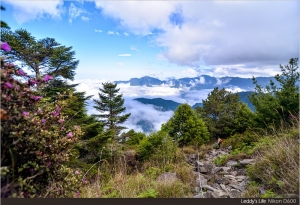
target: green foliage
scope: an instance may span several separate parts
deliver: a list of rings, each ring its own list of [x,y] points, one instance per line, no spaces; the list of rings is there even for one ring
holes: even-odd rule
[[[128,119],[131,114],[127,114],[123,115],[120,114],[126,110],[126,107],[122,107],[124,103],[124,99],[122,98],[122,94],[118,94],[118,93],[120,89],[116,89],[117,85],[118,84],[111,83],[107,82],[109,83],[103,83],[103,89],[99,88],[100,93],[99,94],[99,100],[94,99],[94,103],[97,105],[93,107],[102,114],[93,115],[96,117],[100,119],[100,120],[106,128],[107,130],[111,130],[113,132],[112,135],[112,139],[116,141],[119,135],[120,131],[126,128],[127,127],[120,126],[118,125],[123,123]]]
[[[291,116],[299,113],[299,77],[300,73],[298,71],[298,58],[291,58],[288,65],[282,66],[281,64],[280,67],[282,73],[275,76],[276,81],[278,81],[280,85],[279,89],[276,87],[274,82],[270,80],[270,84],[264,88],[257,84],[257,80],[253,77],[253,81],[256,86],[255,91],[249,99],[255,107],[256,112],[256,116],[255,120],[257,124],[256,126],[260,127],[265,128],[271,125],[279,126],[283,122],[288,124],[292,121]]]
[[[212,138],[216,138],[218,137],[225,138],[230,136],[236,133],[243,133],[247,128],[252,126],[252,122],[253,114],[246,104],[239,101],[239,97],[238,93],[232,93],[223,89],[219,90],[217,86],[208,96],[206,100],[203,100],[203,107],[197,107],[196,112],[200,114],[205,122],[207,126]]]
[[[157,198],[158,192],[156,190],[152,189],[149,189],[144,192],[138,195],[138,198]]]
[[[199,146],[209,141],[209,134],[206,126],[198,114],[187,104],[182,104],[175,110],[174,114],[171,118],[166,124],[162,126],[162,130],[168,132],[171,137],[176,141],[178,142],[179,146],[190,145],[194,145]]]
[[[122,133],[120,137],[121,141],[122,142],[126,142],[124,143],[130,146],[134,146],[139,144],[142,140],[146,138],[146,135],[142,132],[136,132],[132,129],[125,133]]]
[[[254,180],[259,182],[277,195],[291,195],[298,196],[299,192],[299,180],[294,180],[298,178],[299,170],[299,149],[298,136],[294,138],[287,136],[281,136],[277,137],[273,136],[272,135],[273,141],[266,146],[265,142],[257,145],[257,155],[256,163],[248,168],[247,172],[250,177]],[[271,137],[266,137],[266,139],[271,141]]]
[[[79,174],[74,174],[74,171],[65,166],[69,158],[70,150],[82,135],[81,127],[77,126],[66,128],[61,124],[66,118],[61,112],[64,108],[64,103],[59,99],[50,104],[43,102],[40,95],[39,97],[30,84],[24,83],[24,79],[28,78],[20,69],[18,70],[12,65],[1,62],[1,95],[1,171],[1,182],[2,186],[1,197],[72,197],[75,192],[79,190],[81,183]],[[23,78],[21,82],[16,77]],[[36,82],[41,84],[42,82],[37,80]]]
[[[75,53],[72,49],[72,47],[65,47],[58,43],[52,38],[47,38],[38,40],[34,37],[27,31],[23,29],[19,29],[14,32],[7,29],[1,29],[1,41],[7,42],[12,48],[11,52],[7,56],[9,60],[13,62],[18,61],[22,63],[22,65],[30,70],[35,74],[35,78],[38,79],[42,78],[44,75],[48,74],[57,79],[61,78],[73,80],[75,74],[75,70],[78,65],[79,61],[74,59]]]
[[[228,161],[230,157],[230,155],[222,155],[217,157],[216,157],[214,161],[215,164],[221,166],[225,165]]]

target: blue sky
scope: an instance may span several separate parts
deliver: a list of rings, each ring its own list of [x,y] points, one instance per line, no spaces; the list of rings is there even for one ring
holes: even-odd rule
[[[72,46],[80,63],[76,71],[76,80],[128,80],[134,77],[151,76],[163,79],[171,77],[193,77],[205,74],[217,77],[228,76],[250,77],[255,76],[272,76],[279,72],[279,64],[286,64],[290,58],[299,56],[299,4],[298,0],[284,1],[154,1],[64,1],[60,0],[44,1],[24,1],[8,0],[1,3],[7,9],[1,13],[1,19],[8,23],[12,30],[23,28],[27,30],[38,39],[49,37],[55,38],[61,45]]]

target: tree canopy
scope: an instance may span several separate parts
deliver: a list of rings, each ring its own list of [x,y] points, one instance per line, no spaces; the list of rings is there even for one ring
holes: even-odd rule
[[[265,127],[271,124],[274,125],[278,125],[282,123],[290,123],[292,115],[299,115],[299,81],[298,62],[298,58],[293,58],[289,60],[289,64],[284,66],[280,65],[282,73],[275,76],[275,80],[279,82],[280,87],[276,87],[274,82],[270,80],[270,84],[263,89],[257,82],[255,78],[253,78],[253,81],[256,86],[255,91],[249,99],[255,108],[256,114],[255,122],[256,121],[258,127]]]
[[[176,141],[177,141],[180,146],[193,144],[194,145],[199,145],[204,144],[204,143],[209,141],[209,134],[207,128],[205,124],[198,114],[187,104],[182,104],[175,110],[174,114],[168,122],[162,126],[162,131],[167,131],[172,138]]]
[[[217,86],[208,96],[206,100],[203,100],[203,107],[197,107],[196,111],[200,114],[207,125],[212,138],[217,138],[218,136],[222,138],[228,137],[236,132],[241,133],[245,131],[247,127],[251,126],[252,121],[251,121],[253,114],[251,110],[243,103],[239,101],[239,97],[238,93],[232,93],[223,89],[219,90]]]
[[[7,55],[8,60],[14,62],[18,61],[21,62],[21,66],[25,67],[34,73],[34,77],[38,79],[42,77],[47,74],[55,78],[59,78],[74,80],[75,70],[80,62],[74,58],[75,54],[75,51],[72,51],[72,47],[67,47],[60,44],[53,38],[46,38],[38,40],[30,34],[27,30],[23,29],[17,29],[14,33],[10,30],[2,28],[1,31],[1,40],[6,42],[13,48]]]

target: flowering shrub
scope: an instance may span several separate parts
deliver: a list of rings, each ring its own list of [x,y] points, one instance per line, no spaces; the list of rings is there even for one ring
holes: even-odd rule
[[[35,86],[48,82],[52,77],[47,75],[40,79],[35,79],[28,77],[24,71],[16,68],[13,64],[6,63],[1,60],[1,106],[0,110],[1,126],[1,197],[23,197],[27,198],[32,197],[80,197],[79,188],[85,183],[79,170],[76,173],[65,165],[69,157],[70,150],[83,134],[79,126],[68,129],[64,128],[65,117],[61,114],[64,104],[59,99],[52,104],[47,104],[41,102],[42,97],[40,93],[37,93]],[[1,49],[8,52],[10,49],[9,45],[1,43]]]

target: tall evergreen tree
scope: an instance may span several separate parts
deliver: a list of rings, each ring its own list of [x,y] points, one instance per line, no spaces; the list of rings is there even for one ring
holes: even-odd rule
[[[74,59],[75,51],[72,51],[72,47],[67,47],[60,44],[56,42],[54,38],[46,38],[39,40],[32,36],[29,32],[24,29],[19,29],[14,32],[10,30],[2,28],[1,31],[1,41],[7,42],[13,49],[7,54],[8,60],[13,62],[18,61],[22,63],[22,67],[25,67],[34,73],[34,78],[41,78],[47,74],[55,78],[60,78],[73,80],[75,74],[75,70],[78,65],[79,61]]]
[[[124,101],[123,97],[122,99],[122,94],[118,94],[118,93],[120,89],[117,89],[117,84],[116,84],[108,82],[107,83],[103,83],[102,82],[103,88],[99,88],[99,96],[100,100],[94,99],[95,104],[97,105],[93,107],[102,114],[100,114],[95,115],[103,124],[105,126],[106,130],[111,132],[113,140],[117,140],[118,135],[119,135],[121,130],[126,128],[126,127],[118,125],[123,123],[128,119],[131,114],[130,113],[122,115],[120,114],[123,113],[126,109],[126,107],[123,107]]]

